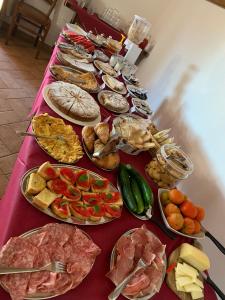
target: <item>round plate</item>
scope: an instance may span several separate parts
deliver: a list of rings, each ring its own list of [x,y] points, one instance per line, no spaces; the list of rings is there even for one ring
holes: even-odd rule
[[[23,176],[21,180],[20,187],[21,185],[21,191],[26,200],[34,207],[47,215],[52,217],[58,220],[62,221],[66,223],[78,225],[98,225],[107,223],[112,221],[116,218],[108,218],[102,217],[100,221],[99,222],[85,221],[79,220],[74,217],[75,216],[65,219],[63,219],[55,215],[49,208],[45,209],[41,209],[40,207],[34,205],[32,200],[32,196],[26,194],[27,185],[29,176],[34,172],[37,172],[38,168],[38,166],[27,171]],[[103,179],[103,177],[91,171],[80,167],[62,164],[52,164],[52,166],[56,168],[60,168],[65,167],[70,168],[73,170],[84,170],[88,171],[93,178],[99,179]],[[116,192],[118,191],[116,187],[112,184],[110,182],[110,191]]]
[[[127,83],[138,87],[140,84],[139,80],[138,79],[136,83],[129,81],[129,78],[128,80],[126,76],[122,74],[122,76],[123,80]]]
[[[35,295],[28,297],[23,298],[29,300],[35,300],[33,299],[40,300],[49,299],[55,297],[62,295],[63,294],[49,293],[41,293],[37,294],[33,294]],[[25,238],[27,238],[31,236],[40,232],[42,228],[43,227],[39,227],[39,228],[32,229],[26,232],[21,235],[20,236],[20,237]],[[0,285],[7,293],[8,291],[8,290],[0,281]],[[78,230],[80,230],[90,239],[92,240],[88,234],[84,231],[80,229]],[[95,261],[94,261],[91,267],[90,271],[92,271],[91,270],[93,266]],[[90,272],[89,272],[84,278],[90,273]]]
[[[100,122],[101,121],[101,117],[100,113],[99,115],[95,120],[89,121],[83,121],[77,120],[67,115],[58,109],[52,102],[49,98],[48,96],[49,86],[45,86],[42,93],[43,93],[43,95],[44,99],[47,104],[53,111],[66,120],[70,121],[70,122],[81,126],[85,126],[88,125],[93,126]]]
[[[161,214],[163,220],[167,228],[173,232],[184,237],[188,238],[197,239],[201,239],[205,238],[205,233],[202,231],[201,231],[197,234],[190,235],[186,234],[183,233],[172,228],[167,221],[166,217],[163,211],[162,205],[160,200],[162,192],[167,192],[170,190],[161,188],[159,189],[158,190],[158,201]]]
[[[110,271],[114,267],[116,259],[116,245],[121,237],[124,236],[128,236],[136,230],[139,228],[134,228],[124,233],[117,241],[112,251],[110,261]],[[123,295],[125,298],[133,300],[147,300],[153,297],[156,293],[157,292],[150,294],[145,296],[136,298]],[[166,274],[167,262],[166,255],[165,252],[163,256],[164,266],[163,275],[161,281],[161,286],[163,282]],[[153,233],[149,230],[148,229],[148,233],[152,235],[159,240],[159,238]]]
[[[83,71],[73,68],[62,65],[57,65],[57,67],[61,67],[63,69],[74,73],[81,74],[83,74],[87,72]],[[71,83],[76,85],[78,86],[84,90],[90,93],[99,93],[101,91],[101,87],[98,83],[97,81],[98,87],[98,88],[94,90],[92,89],[88,89],[84,88],[78,84],[80,83],[78,82],[73,82],[75,83]],[[55,66],[53,65],[49,67],[49,70],[52,76],[56,81],[61,81],[66,82],[68,81],[58,79],[52,70],[51,67]],[[92,74],[91,71],[90,73]],[[70,83],[72,82],[67,82]]]
[[[103,68],[101,66],[99,63],[99,62],[101,63],[105,63],[99,60],[94,60],[94,62],[93,62],[95,67],[99,70],[103,72],[104,74],[108,74],[109,75],[116,78],[117,77],[120,75],[120,72],[116,72],[108,63],[105,64],[107,64],[111,67],[114,72],[113,76],[111,72],[110,74],[110,70],[109,72],[107,71]]]
[[[119,94],[123,95],[127,94],[127,90],[125,86],[125,84],[123,90],[121,91],[119,91],[111,87],[107,80],[107,76],[105,75],[103,75],[102,78],[103,81],[106,85],[108,87],[115,92]]]
[[[106,104],[103,103],[102,96],[104,94],[117,94],[117,93],[110,91],[104,90],[98,93],[98,99],[99,103],[103,106],[108,110],[117,114],[125,113],[129,111],[130,106],[128,102],[127,103],[126,108],[122,109],[124,110],[119,111],[112,108],[110,108],[104,105]]]

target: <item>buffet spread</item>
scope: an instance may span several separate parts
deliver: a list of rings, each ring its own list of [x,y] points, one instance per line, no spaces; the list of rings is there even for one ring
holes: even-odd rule
[[[64,272],[42,271],[0,275],[0,299],[9,299],[8,292],[13,300],[32,299],[46,299],[59,296],[59,299],[125,299],[170,299],[216,299],[214,293],[208,284],[204,283],[202,272],[210,268],[210,261],[205,253],[192,244],[193,239],[205,238],[201,223],[205,216],[204,208],[197,206],[189,198],[176,188],[177,181],[184,180],[193,173],[193,163],[170,134],[170,129],[159,129],[150,119],[151,111],[148,94],[135,74],[123,74],[123,69],[117,71],[110,63],[110,57],[121,49],[117,41],[96,36],[92,33],[82,35],[65,28],[60,36],[45,74],[45,78],[32,108],[33,115],[29,129],[33,136],[25,138],[4,198],[1,202],[1,215],[0,226],[2,230],[0,257],[0,265],[6,268],[40,268],[55,261],[63,263],[65,267]]]

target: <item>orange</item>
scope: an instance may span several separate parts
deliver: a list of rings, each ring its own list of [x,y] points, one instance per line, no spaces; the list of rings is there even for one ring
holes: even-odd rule
[[[181,204],[184,200],[184,196],[182,192],[176,189],[173,189],[169,191],[169,198],[172,203],[180,205],[178,204]]]
[[[178,207],[174,204],[172,203],[170,203],[166,205],[164,209],[164,212],[166,216],[168,216],[173,213],[180,213],[180,211]]]
[[[176,230],[180,230],[183,226],[184,222],[183,216],[179,213],[174,213],[170,214],[167,218],[167,220],[169,224],[172,228]]]
[[[191,235],[192,234],[195,232],[195,225],[194,220],[190,219],[192,218],[185,217],[184,220],[184,222],[182,230],[183,233]]]
[[[194,233],[199,233],[201,230],[201,225],[197,220],[193,220],[195,225],[195,228]]]
[[[186,201],[183,202],[180,206],[181,213],[186,217],[188,217],[194,219],[196,218],[198,210],[197,209],[191,201],[186,200]]]
[[[201,221],[204,219],[205,215],[205,211],[203,207],[197,206],[196,205],[197,211],[197,213],[196,220]]]

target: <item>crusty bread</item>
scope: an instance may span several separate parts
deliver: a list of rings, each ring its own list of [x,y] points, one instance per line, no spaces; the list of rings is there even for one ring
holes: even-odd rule
[[[56,194],[52,192],[46,188],[43,190],[37,195],[33,198],[33,204],[34,204],[43,209],[44,209],[48,208],[51,204],[59,195]]]
[[[42,191],[46,186],[46,182],[44,178],[42,178],[39,174],[35,173],[32,173],[29,177],[28,182],[27,189],[26,191],[28,194],[35,195]]]
[[[59,177],[59,171],[58,169],[53,167],[50,163],[51,162],[46,162],[42,164],[39,168],[37,172],[40,176],[47,180],[53,179]],[[51,175],[49,172],[45,172],[48,170],[46,169],[52,169],[53,171]]]

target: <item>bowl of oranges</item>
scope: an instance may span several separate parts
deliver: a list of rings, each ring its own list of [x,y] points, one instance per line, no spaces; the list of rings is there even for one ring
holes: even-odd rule
[[[200,239],[205,237],[205,234],[201,226],[201,222],[205,216],[205,212],[204,208],[194,204],[187,196],[177,189],[158,189],[158,197],[159,205],[162,217],[167,228],[176,233],[183,236],[190,238]]]

